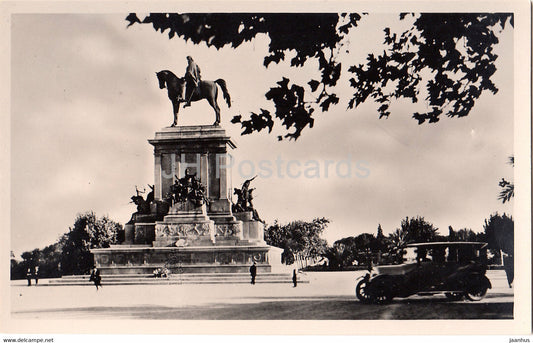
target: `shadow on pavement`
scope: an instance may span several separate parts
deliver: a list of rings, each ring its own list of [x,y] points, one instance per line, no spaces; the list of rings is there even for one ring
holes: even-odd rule
[[[136,319],[176,319],[207,320],[348,320],[396,319],[408,320],[419,319],[513,319],[513,302],[500,302],[482,303],[461,301],[457,302],[450,302],[443,299],[412,298],[395,300],[390,304],[384,305],[362,304],[350,297],[323,297],[319,298],[301,298],[290,300],[272,301],[272,297],[267,301],[257,303],[239,304],[216,303],[203,306],[170,307],[164,306],[100,307],[69,308],[37,311],[26,311],[16,312],[12,314],[14,318],[23,317],[52,317],[63,314],[94,318],[103,317],[110,317]]]

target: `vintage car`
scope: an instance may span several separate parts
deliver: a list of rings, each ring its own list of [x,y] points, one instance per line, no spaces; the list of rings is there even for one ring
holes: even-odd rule
[[[415,294],[424,295],[432,295],[438,293],[444,293],[449,300],[461,300],[464,296],[472,301],[481,300],[492,285],[486,276],[486,243],[478,242],[432,242],[408,244],[403,253],[403,263],[398,265],[390,265],[374,267],[356,285],[356,296],[361,302],[370,303],[388,303],[395,297],[408,297]]]

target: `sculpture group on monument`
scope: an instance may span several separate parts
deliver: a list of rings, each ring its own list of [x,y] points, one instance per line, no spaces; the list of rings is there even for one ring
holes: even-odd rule
[[[179,78],[166,69],[157,73],[160,89],[166,88],[173,107],[174,120],[171,126],[156,132],[154,138],[147,141],[154,147],[154,185],[148,185],[150,192],[143,198],[145,191],[136,188],[136,194],[130,198],[137,206],[137,210],[125,226],[121,244],[102,249],[92,249],[95,261],[103,274],[150,274],[155,270],[170,267],[169,273],[247,273],[250,265],[256,263],[258,272],[267,273],[272,270],[272,264],[280,264],[281,250],[267,245],[264,240],[264,225],[252,203],[252,193],[255,188],[250,189],[250,184],[255,177],[244,182],[241,188],[233,188],[234,193],[238,198],[236,203],[232,202],[231,181],[231,171],[228,164],[228,150],[237,148],[220,124],[220,110],[217,103],[218,84],[229,107],[231,103],[225,80],[207,81],[201,80],[199,68],[189,55],[185,78]],[[213,125],[178,126],[179,104],[185,101],[186,105],[205,98],[215,110],[216,119]]]

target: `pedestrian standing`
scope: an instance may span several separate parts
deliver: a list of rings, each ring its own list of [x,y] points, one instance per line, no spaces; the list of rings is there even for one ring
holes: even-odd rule
[[[39,270],[39,266],[37,266],[36,265],[35,270],[34,276],[35,282],[36,287],[38,284]]]
[[[297,276],[296,269],[293,269],[293,274],[292,279],[293,283],[293,287],[297,287]]]
[[[31,268],[28,268],[27,271],[27,275],[26,273],[27,278],[27,282],[28,282],[27,286],[31,286],[31,282],[32,276]]]
[[[90,276],[89,281],[93,281],[96,287],[96,289],[97,291],[99,286],[102,287],[101,282],[101,278],[99,269],[98,269],[95,264],[94,266]]]
[[[255,284],[255,280],[257,271],[256,263],[254,261],[253,264],[250,268],[251,282],[252,286],[253,285]]]

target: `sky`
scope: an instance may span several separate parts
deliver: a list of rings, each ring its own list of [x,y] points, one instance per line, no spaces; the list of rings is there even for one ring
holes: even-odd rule
[[[178,75],[185,73],[187,55],[191,55],[200,67],[204,80],[225,79],[232,99],[231,109],[219,98],[223,127],[238,147],[231,152],[235,162],[232,174],[233,186],[237,187],[248,177],[258,174],[261,161],[277,166],[268,177],[263,173],[254,182],[254,205],[267,223],[326,217],[332,221],[323,236],[331,244],[338,239],[366,232],[375,234],[380,223],[385,234],[393,232],[405,217],[422,216],[446,235],[450,224],[454,229],[469,228],[480,233],[485,219],[495,212],[513,213],[513,203],[502,204],[497,198],[500,178],[513,179],[513,169],[507,162],[513,151],[513,29],[509,27],[501,33],[494,81],[499,89],[498,94],[483,94],[468,117],[457,119],[442,118],[439,123],[421,126],[410,116],[427,104],[394,103],[389,119],[378,119],[377,105],[369,102],[354,110],[346,110],[351,91],[346,70],[336,90],[343,101],[327,112],[316,114],[314,128],[305,130],[297,141],[277,141],[277,132],[240,136],[241,127],[230,122],[232,116],[271,107],[263,95],[285,75],[295,82],[317,74],[316,63],[295,71],[285,63],[264,68],[263,60],[268,48],[268,38],[263,36],[236,49],[226,48],[218,50],[188,43],[178,38],[170,39],[147,25],[127,26],[124,14],[13,14],[11,21],[11,249],[19,256],[22,252],[52,244],[73,225],[76,215],[90,210],[124,224],[137,209],[129,202],[137,187],[153,184],[153,147],[147,142],[160,129],[172,124],[172,107],[165,90],[159,90],[155,72],[168,68]],[[371,14],[363,18],[347,43],[351,53],[340,58],[344,65],[364,63],[367,52],[382,50],[384,22],[395,27],[397,14]],[[204,100],[180,111],[179,125],[212,124],[214,112]],[[308,165],[320,166],[320,176],[311,178],[305,171]]]

